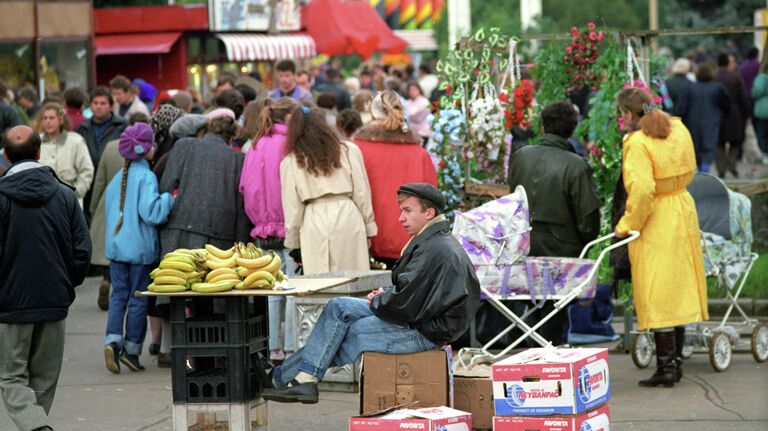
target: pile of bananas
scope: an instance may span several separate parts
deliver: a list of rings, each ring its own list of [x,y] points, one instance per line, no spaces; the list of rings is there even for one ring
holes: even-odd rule
[[[185,249],[179,249],[165,255],[157,268],[150,273],[150,277],[153,281],[148,287],[148,291],[163,293],[181,292],[187,290],[192,283],[196,283],[202,280],[206,272],[204,268],[206,252],[202,249],[191,250]]]
[[[154,280],[147,290],[164,293],[181,292],[189,289],[201,293],[214,293],[227,291],[233,289],[269,289],[274,287],[276,283],[287,281],[287,277],[280,271],[281,265],[281,258],[272,251],[266,254],[252,243],[245,244],[239,241],[231,248],[223,250],[211,245],[206,245],[204,249],[187,250],[180,249],[165,255],[159,266],[149,276]]]
[[[206,246],[208,253],[207,265],[215,271],[221,269],[226,271],[218,274],[225,274],[229,277],[233,277],[232,272],[239,277],[234,289],[271,289],[277,283],[287,278],[280,270],[282,263],[279,256],[272,251],[267,254],[261,249],[250,243],[246,244],[239,242],[228,250],[220,250],[212,246]]]

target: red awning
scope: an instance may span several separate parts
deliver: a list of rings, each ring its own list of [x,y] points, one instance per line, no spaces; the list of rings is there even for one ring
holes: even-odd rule
[[[361,0],[344,2],[337,0],[313,0],[305,6],[302,12],[303,25],[315,41],[317,52],[332,55],[345,55],[358,54],[366,61],[374,52],[399,53],[406,49],[407,43],[395,35],[392,31],[382,20],[373,7],[366,1]]]
[[[376,47],[375,51],[388,54],[399,54],[406,50],[408,43],[393,32],[391,28],[383,21],[377,11],[366,1],[361,1],[349,1],[343,4],[347,9],[348,16],[353,20],[357,20],[361,23],[365,23],[369,32],[379,36],[379,41]]]
[[[168,53],[181,34],[180,32],[170,32],[166,33],[148,33],[95,36],[94,40],[96,49],[96,55],[147,54],[164,54]]]

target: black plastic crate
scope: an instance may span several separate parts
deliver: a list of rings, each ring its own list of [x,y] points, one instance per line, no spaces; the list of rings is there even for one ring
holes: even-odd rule
[[[259,397],[263,391],[268,378],[264,368],[264,355],[267,351],[251,351],[247,346],[238,348],[214,349],[197,349],[172,348],[172,385],[174,402],[195,403],[232,403],[248,401]]]
[[[265,298],[243,297],[221,297],[219,305],[208,300],[204,301],[197,299],[191,302],[193,317],[185,317],[185,301],[172,297],[170,321],[172,336],[172,347],[185,348],[233,347],[251,346],[255,351],[266,347],[268,338],[268,322],[266,302]]]

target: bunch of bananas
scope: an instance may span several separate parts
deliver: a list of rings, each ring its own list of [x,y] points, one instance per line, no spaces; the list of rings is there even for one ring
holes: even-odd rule
[[[179,249],[165,255],[161,261],[159,267],[155,269],[150,273],[150,277],[153,281],[148,287],[148,291],[163,293],[181,292],[187,290],[191,284],[201,281],[205,274],[205,270],[203,266],[205,261],[205,251],[200,249],[193,250],[185,249]]]
[[[271,250],[268,254],[255,258],[239,257],[236,261],[238,266],[236,270],[241,277],[243,277],[243,281],[235,286],[236,289],[272,288],[276,283],[286,278],[280,270],[282,262],[279,256]]]
[[[150,275],[153,280],[147,290],[163,293],[181,292],[189,289],[201,293],[214,293],[227,291],[233,288],[241,289],[272,288],[277,283],[288,279],[280,270],[282,262],[279,256],[272,251],[267,254],[252,243],[245,244],[240,241],[224,251],[208,243],[204,249],[179,249],[165,255],[159,266]]]

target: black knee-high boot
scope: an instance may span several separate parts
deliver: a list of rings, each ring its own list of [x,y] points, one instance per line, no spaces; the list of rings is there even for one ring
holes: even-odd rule
[[[675,332],[670,330],[665,332],[654,332],[656,348],[657,365],[657,369],[653,376],[648,379],[639,381],[639,385],[645,387],[655,387],[659,385],[666,387],[673,387],[676,381],[676,347]]]
[[[674,331],[675,335],[676,359],[676,382],[678,382],[682,379],[683,375],[683,371],[682,367],[683,363],[683,357],[682,353],[684,345],[685,337],[685,326],[676,326]]]

